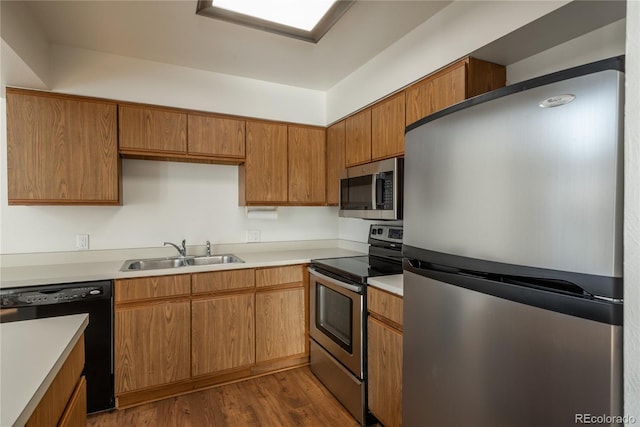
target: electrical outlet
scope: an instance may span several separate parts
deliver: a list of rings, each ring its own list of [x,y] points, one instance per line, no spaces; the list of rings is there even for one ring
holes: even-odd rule
[[[76,237],[76,249],[79,250],[88,250],[89,248],[89,235],[87,234],[77,234]]]
[[[249,242],[260,242],[260,230],[247,230],[246,235],[246,241]]]

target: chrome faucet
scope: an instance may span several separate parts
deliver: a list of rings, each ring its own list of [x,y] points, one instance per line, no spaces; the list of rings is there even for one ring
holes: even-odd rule
[[[183,239],[181,243],[181,247],[173,243],[169,242],[164,242],[163,244],[164,246],[169,245],[173,246],[179,253],[181,257],[186,257],[186,239]]]
[[[207,256],[211,257],[209,256],[213,255],[211,253],[211,244],[209,240],[207,240],[206,243],[206,248]]]

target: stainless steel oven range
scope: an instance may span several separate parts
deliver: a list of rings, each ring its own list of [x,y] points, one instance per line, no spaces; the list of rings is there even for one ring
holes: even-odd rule
[[[370,419],[367,408],[366,331],[366,285],[368,277],[401,273],[402,226],[394,225],[371,225],[369,233],[369,256],[362,256],[320,259],[312,260],[309,268],[310,274],[310,348],[311,370],[345,407],[361,425],[367,425]]]

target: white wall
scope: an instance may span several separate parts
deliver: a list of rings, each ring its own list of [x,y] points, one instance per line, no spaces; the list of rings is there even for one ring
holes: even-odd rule
[[[455,1],[358,69],[327,92],[327,121],[331,123],[388,94],[480,48],[522,26],[568,3],[568,1]]]
[[[123,160],[123,206],[113,207],[7,206],[5,100],[3,91],[0,109],[1,176],[0,183],[0,254],[75,250],[75,234],[90,234],[90,249],[108,249],[159,246],[166,240],[177,241],[185,237],[190,244],[202,243],[207,239],[220,243],[245,242],[246,230],[261,230],[261,241],[277,241],[338,238],[337,209],[328,207],[300,207],[280,208],[278,220],[248,220],[243,207],[238,206],[238,166],[231,166],[131,160]],[[52,46],[51,89],[56,92],[173,106],[277,120],[321,125],[325,124],[325,96],[323,92],[264,82],[131,58],[60,46]]]
[[[640,121],[636,119],[640,114],[640,1],[627,1],[627,19],[619,21],[521,61],[507,67],[508,82],[516,82],[562,69],[621,54],[626,52],[625,161],[624,270],[625,289],[624,340],[624,413],[640,420],[640,337]],[[342,98],[334,92],[335,87],[328,95],[328,120],[332,121],[376,99],[363,93],[354,97],[355,103]],[[339,237],[363,241],[370,221],[340,218],[339,223]],[[396,63],[388,66],[379,63],[377,71],[382,77],[374,77],[380,79],[395,75]],[[354,85],[345,92],[358,95],[362,87],[357,83],[350,82]],[[393,83],[388,83],[384,88],[389,92],[394,89]],[[396,88],[402,86],[403,79],[396,78]],[[363,76],[366,70],[359,70]],[[346,81],[340,84],[348,85]]]
[[[11,55],[2,55],[2,62],[12,62],[12,64],[2,64],[2,84],[6,83],[6,77],[14,79],[16,84],[28,81],[33,87],[44,88],[49,82],[49,43],[43,31],[33,18],[27,6],[27,2],[17,1],[1,1],[0,6],[0,27],[2,38],[2,50],[9,49]],[[10,71],[11,75],[7,77],[7,71]],[[17,74],[24,71],[24,74]]]
[[[12,206],[3,209],[1,228],[3,254],[33,252],[67,251],[75,250],[75,234],[90,234],[90,249],[110,249],[161,246],[163,241],[177,242],[186,237],[187,244],[202,244],[207,240],[217,243],[230,243],[245,242],[245,230],[261,230],[261,241],[284,241],[306,239],[333,239],[337,237],[337,208],[319,207],[279,207],[278,220],[265,220],[247,219],[244,208],[238,206],[237,166],[230,166],[135,160],[125,159],[123,163],[123,206],[104,207]]]
[[[624,350],[625,414],[632,415],[640,421],[640,251],[640,119],[640,48],[640,2],[633,0],[627,2],[626,76],[625,135],[625,174],[624,273],[625,286],[624,301],[625,306],[624,321]]]
[[[200,70],[128,57],[57,45],[52,46],[52,90],[58,92],[194,109],[316,125],[324,125],[326,121],[324,92]]]
[[[429,38],[425,32],[435,31],[430,27],[426,28],[419,27],[383,53],[384,60],[376,58],[356,72],[370,81],[375,80],[381,84],[362,87],[359,81],[350,76],[330,91],[327,96],[328,121],[345,115],[344,108],[355,110],[425,74],[424,70],[430,67],[439,68],[442,64],[436,66],[439,56],[445,64],[456,58],[461,57],[480,47],[468,40],[463,40],[457,33],[452,49],[448,43],[444,52],[438,52],[443,48],[428,44],[425,40],[430,40],[433,45],[447,39],[448,31],[457,32],[459,26],[470,25],[465,19],[490,19],[490,15],[484,15],[474,8],[478,5],[463,2],[451,10],[447,8],[432,18],[438,22],[438,28],[444,34]],[[625,20],[623,19],[511,65],[507,67],[507,81],[512,83],[566,68],[625,53]],[[374,221],[346,218],[339,218],[339,238],[344,239],[366,242],[368,228]],[[371,97],[371,88],[385,87],[387,92]],[[516,12],[507,8],[511,2],[503,3],[502,17]],[[541,12],[537,7],[528,12],[534,15]],[[493,26],[489,25],[482,26],[479,20],[474,29]],[[344,99],[343,92],[355,95],[351,98]],[[361,104],[353,104],[356,99]],[[430,55],[434,52],[441,55]],[[416,54],[414,59],[410,53]]]
[[[542,75],[607,58],[625,54],[626,19],[622,19],[594,31],[512,64],[507,67],[507,83],[512,84]]]

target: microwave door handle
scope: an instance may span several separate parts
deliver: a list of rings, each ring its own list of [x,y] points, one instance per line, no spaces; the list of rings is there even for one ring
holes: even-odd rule
[[[371,193],[372,209],[376,211],[378,203],[377,192],[377,174],[373,173],[372,176]]]
[[[380,205],[384,206],[384,179],[380,175],[382,174],[374,174],[374,181],[373,185],[375,193],[374,201],[375,205],[374,209],[377,209]]]

